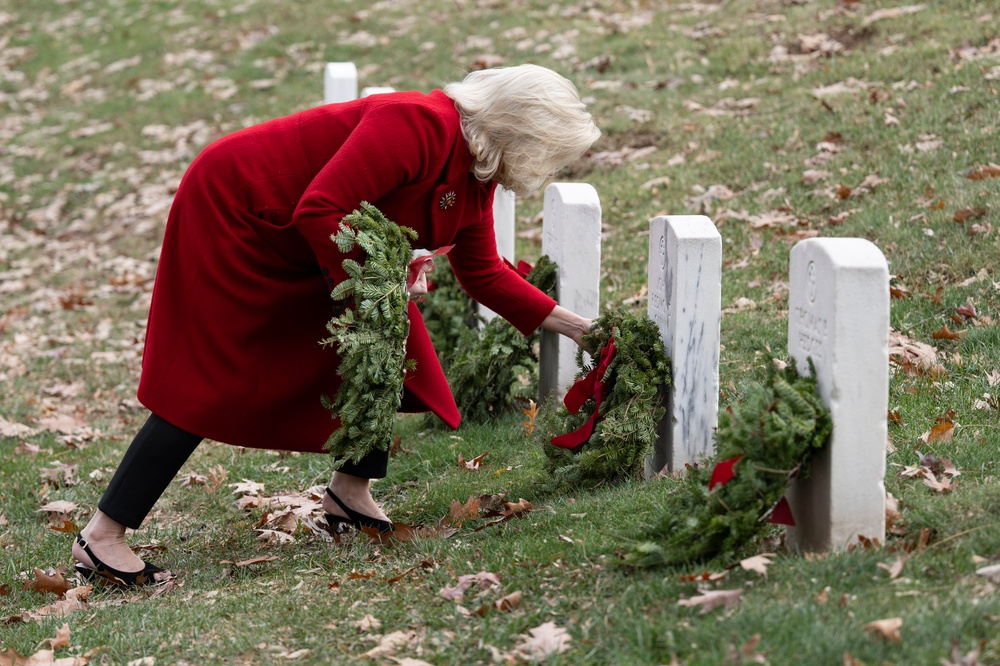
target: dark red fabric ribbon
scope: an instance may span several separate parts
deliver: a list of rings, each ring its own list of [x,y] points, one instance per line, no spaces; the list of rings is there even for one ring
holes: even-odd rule
[[[743,456],[736,457],[721,461],[713,468],[710,479],[709,486],[710,491],[716,487],[724,485],[735,476],[734,466]],[[768,523],[796,526],[787,498],[783,496],[775,506],[769,519]]]
[[[518,261],[517,266],[505,258],[502,258],[505,264],[512,270],[518,273],[522,278],[526,278],[533,268],[531,264],[523,260]]]
[[[616,350],[613,339],[611,337],[602,350],[597,366],[570,388],[564,399],[564,403],[569,413],[576,414],[588,399],[593,398],[595,402],[595,409],[588,421],[575,431],[554,437],[550,440],[553,445],[561,448],[574,449],[589,439],[596,425],[603,397],[604,386],[603,381],[608,368],[615,355]]]
[[[408,270],[407,289],[411,288],[419,276],[420,270],[425,262],[434,258],[448,253],[455,245],[449,245],[439,248],[429,255],[425,255],[412,259],[408,266]]]

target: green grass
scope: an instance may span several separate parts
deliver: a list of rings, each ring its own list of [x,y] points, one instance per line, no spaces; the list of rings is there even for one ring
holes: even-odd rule
[[[466,522],[454,536],[386,546],[357,542],[336,544],[305,531],[290,545],[266,545],[255,538],[262,510],[239,511],[230,488],[172,485],[134,542],[163,545],[151,559],[181,573],[183,585],[164,595],[95,591],[89,611],[0,628],[0,647],[29,655],[65,621],[73,632],[63,657],[99,649],[110,664],[156,655],[158,663],[287,663],[297,650],[311,650],[299,663],[394,663],[361,656],[377,643],[370,633],[417,632],[418,641],[396,654],[438,664],[491,664],[532,628],[552,620],[573,637],[557,664],[719,664],[759,633],[755,650],[770,663],[840,664],[846,653],[866,664],[929,664],[979,648],[981,664],[1000,664],[1000,607],[994,585],[973,572],[1000,559],[999,415],[995,409],[975,409],[1000,363],[998,274],[1000,179],[969,181],[964,171],[997,162],[997,56],[962,57],[997,40],[996,9],[988,0],[955,0],[863,26],[864,18],[893,2],[586,3],[510,2],[276,3],[222,1],[81,3],[9,0],[0,22],[0,277],[0,417],[32,426],[50,413],[71,413],[102,434],[73,449],[49,432],[0,441],[0,586],[4,619],[55,600],[20,584],[34,567],[70,566],[69,536],[49,530],[39,506],[59,498],[81,504],[75,521],[84,524],[144,414],[134,401],[150,280],[128,281],[129,274],[152,275],[166,213],[160,206],[202,146],[229,131],[321,102],[323,61],[354,60],[363,72],[361,84],[427,90],[456,79],[483,54],[552,66],[575,80],[604,132],[595,152],[656,145],[654,154],[610,167],[582,159],[559,177],[593,183],[602,199],[604,227],[602,301],[618,305],[645,285],[648,219],[660,213],[705,213],[717,221],[724,240],[723,305],[748,297],[758,306],[722,319],[721,406],[738,400],[786,345],[788,252],[798,233],[868,237],[885,252],[895,284],[908,287],[910,298],[892,300],[892,327],[936,347],[946,375],[932,379],[893,372],[888,403],[902,421],[891,425],[886,488],[899,500],[903,522],[881,549],[808,558],[786,551],[775,530],[755,550],[779,553],[765,577],[736,568],[718,583],[687,582],[681,576],[735,565],[714,561],[688,570],[629,570],[618,556],[669,503],[670,479],[567,494],[547,491],[543,452],[523,437],[518,416],[453,432],[426,428],[422,418],[402,418],[398,429],[409,452],[396,457],[375,492],[394,520],[431,524],[447,514],[451,501],[494,492],[533,503],[528,516],[474,532],[486,519]],[[329,460],[205,444],[182,472],[225,468],[230,484],[245,478],[264,483],[268,494],[295,492],[326,481]],[[961,472],[952,494],[939,494],[897,472],[924,453],[948,457]],[[701,615],[676,603],[698,590],[745,588],[739,605]],[[503,585],[455,603],[437,592],[480,570],[496,573]],[[800,55],[798,37],[823,32],[845,45],[833,55]],[[921,436],[950,408],[957,426],[952,441],[919,445]],[[40,472],[58,461],[78,466],[75,486],[44,486]],[[894,616],[904,619],[898,645],[864,632],[865,623]],[[744,218],[779,209],[794,215],[798,225],[753,229]],[[523,595],[518,610],[475,615],[476,609],[518,589]],[[517,203],[521,231],[530,229],[543,199],[538,195]],[[690,201],[714,184],[734,194],[699,207]],[[817,98],[813,90],[853,79],[854,91]],[[463,471],[455,461],[490,451],[479,473]],[[219,563],[264,555],[280,559],[239,569]],[[379,632],[363,633],[353,624],[369,613],[382,623]],[[951,315],[971,301],[980,318],[957,324]],[[959,341],[931,339],[944,324],[965,332]],[[907,551],[910,557],[895,580],[882,568]],[[982,217],[959,224],[952,217],[961,208],[984,209]],[[517,253],[531,260],[541,247],[521,237]],[[623,106],[652,111],[646,123],[630,120]],[[189,128],[163,140],[144,127]],[[35,456],[14,453],[22,440],[42,447]],[[801,178],[808,168],[829,172],[815,184]],[[864,193],[857,187],[872,174],[884,180]],[[138,56],[138,63],[108,72],[109,65]],[[650,190],[641,184],[664,175],[670,180]],[[993,228],[969,236],[973,223]]]

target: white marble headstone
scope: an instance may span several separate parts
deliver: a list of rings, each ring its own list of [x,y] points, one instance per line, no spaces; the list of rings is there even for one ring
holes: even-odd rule
[[[718,414],[722,247],[721,235],[708,216],[657,216],[650,223],[648,270],[648,315],[658,325],[665,348],[672,365],[672,385],[668,392],[667,411],[658,428],[658,436],[653,456],[647,462],[647,475],[655,474],[665,467],[673,471],[698,462],[713,453]]]
[[[515,193],[499,185],[495,189],[493,204],[494,227],[498,254],[512,263],[515,263]],[[479,304],[479,312],[487,321],[496,317],[495,312]]]
[[[583,317],[593,319],[598,316],[600,301],[599,290],[601,266],[601,207],[599,197],[594,187],[584,183],[553,183],[546,188],[544,198],[542,253],[548,255],[558,265],[557,300],[561,306]],[[543,330],[540,351],[539,386],[540,401],[552,397],[560,401],[573,382],[578,369],[576,362],[577,345],[571,339]]]
[[[356,67],[353,62],[327,62],[324,73],[324,104],[351,101],[358,98],[358,76]]]
[[[881,251],[868,240],[855,238],[814,238],[799,242],[791,251],[788,326],[788,351],[802,374],[808,373],[808,357],[814,361],[820,395],[832,413],[833,435],[827,447],[815,456],[809,478],[793,482],[788,496],[797,527],[789,528],[789,543],[802,550],[842,549],[856,542],[859,536],[885,541],[885,487],[888,393],[889,280],[887,263]]]
[[[394,87],[378,86],[370,86],[362,89],[360,95],[361,98],[367,97],[371,95],[391,93],[395,92]]]

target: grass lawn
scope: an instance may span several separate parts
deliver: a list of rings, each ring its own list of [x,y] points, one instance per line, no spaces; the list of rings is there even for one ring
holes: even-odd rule
[[[296,663],[565,664],[1000,664],[998,581],[975,572],[1000,562],[1000,273],[1000,156],[996,140],[1000,118],[1000,9],[990,0],[905,4],[898,0],[733,0],[729,2],[488,0],[361,2],[7,0],[0,14],[0,425],[0,664],[56,646],[54,657],[113,663],[274,664]],[[685,569],[632,570],[620,556],[669,505],[672,478],[568,493],[550,490],[541,445],[524,436],[520,413],[446,432],[418,416],[399,419],[400,451],[374,490],[393,520],[426,527],[405,543],[377,544],[366,538],[335,539],[312,528],[319,513],[309,489],[327,482],[328,458],[246,450],[210,442],[200,447],[133,540],[144,556],[181,574],[170,589],[123,593],[99,587],[79,604],[24,584],[42,570],[71,566],[70,534],[51,529],[53,501],[78,525],[85,524],[145,412],[135,399],[147,310],[167,208],[184,168],[205,144],[232,130],[321,103],[323,62],[357,62],[362,85],[431,90],[475,67],[533,62],[555,68],[576,82],[604,133],[594,150],[558,178],[594,184],[603,207],[602,307],[630,303],[643,311],[649,219],[660,214],[707,214],[717,224],[724,242],[721,407],[737,402],[786,346],[788,251],[797,240],[815,236],[867,237],[886,254],[892,276],[891,326],[909,343],[922,343],[926,367],[891,367],[887,489],[899,504],[886,544],[806,557],[786,550],[776,529],[744,554],[776,553],[766,573],[740,568],[738,558]],[[499,496],[532,508],[506,521],[481,516],[436,529],[456,501]],[[532,261],[540,252],[541,194],[518,202],[518,255]],[[946,460],[956,468],[950,491],[902,473]],[[721,590],[733,604],[679,604]],[[544,637],[564,649],[531,657]],[[458,465],[487,452],[477,472]]]

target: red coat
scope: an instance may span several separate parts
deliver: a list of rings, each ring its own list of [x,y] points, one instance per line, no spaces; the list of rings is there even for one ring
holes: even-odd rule
[[[439,90],[428,95],[412,92],[377,95],[351,102],[321,106],[241,130],[212,143],[195,159],[182,179],[169,215],[152,297],[138,398],[150,410],[178,427],[214,440],[249,447],[319,452],[337,423],[321,405],[321,396],[335,394],[341,383],[335,349],[320,347],[332,312],[331,285],[344,278],[341,255],[330,238],[344,216],[368,200],[390,219],[417,232],[416,246],[431,249],[454,244],[448,259],[465,291],[528,335],[551,311],[556,303],[504,265],[496,250],[492,212],[493,186],[480,184],[470,172],[472,161],[453,102]],[[415,305],[410,304],[411,326],[408,351],[418,368],[405,379],[404,410],[433,411],[455,428],[460,417]]]

